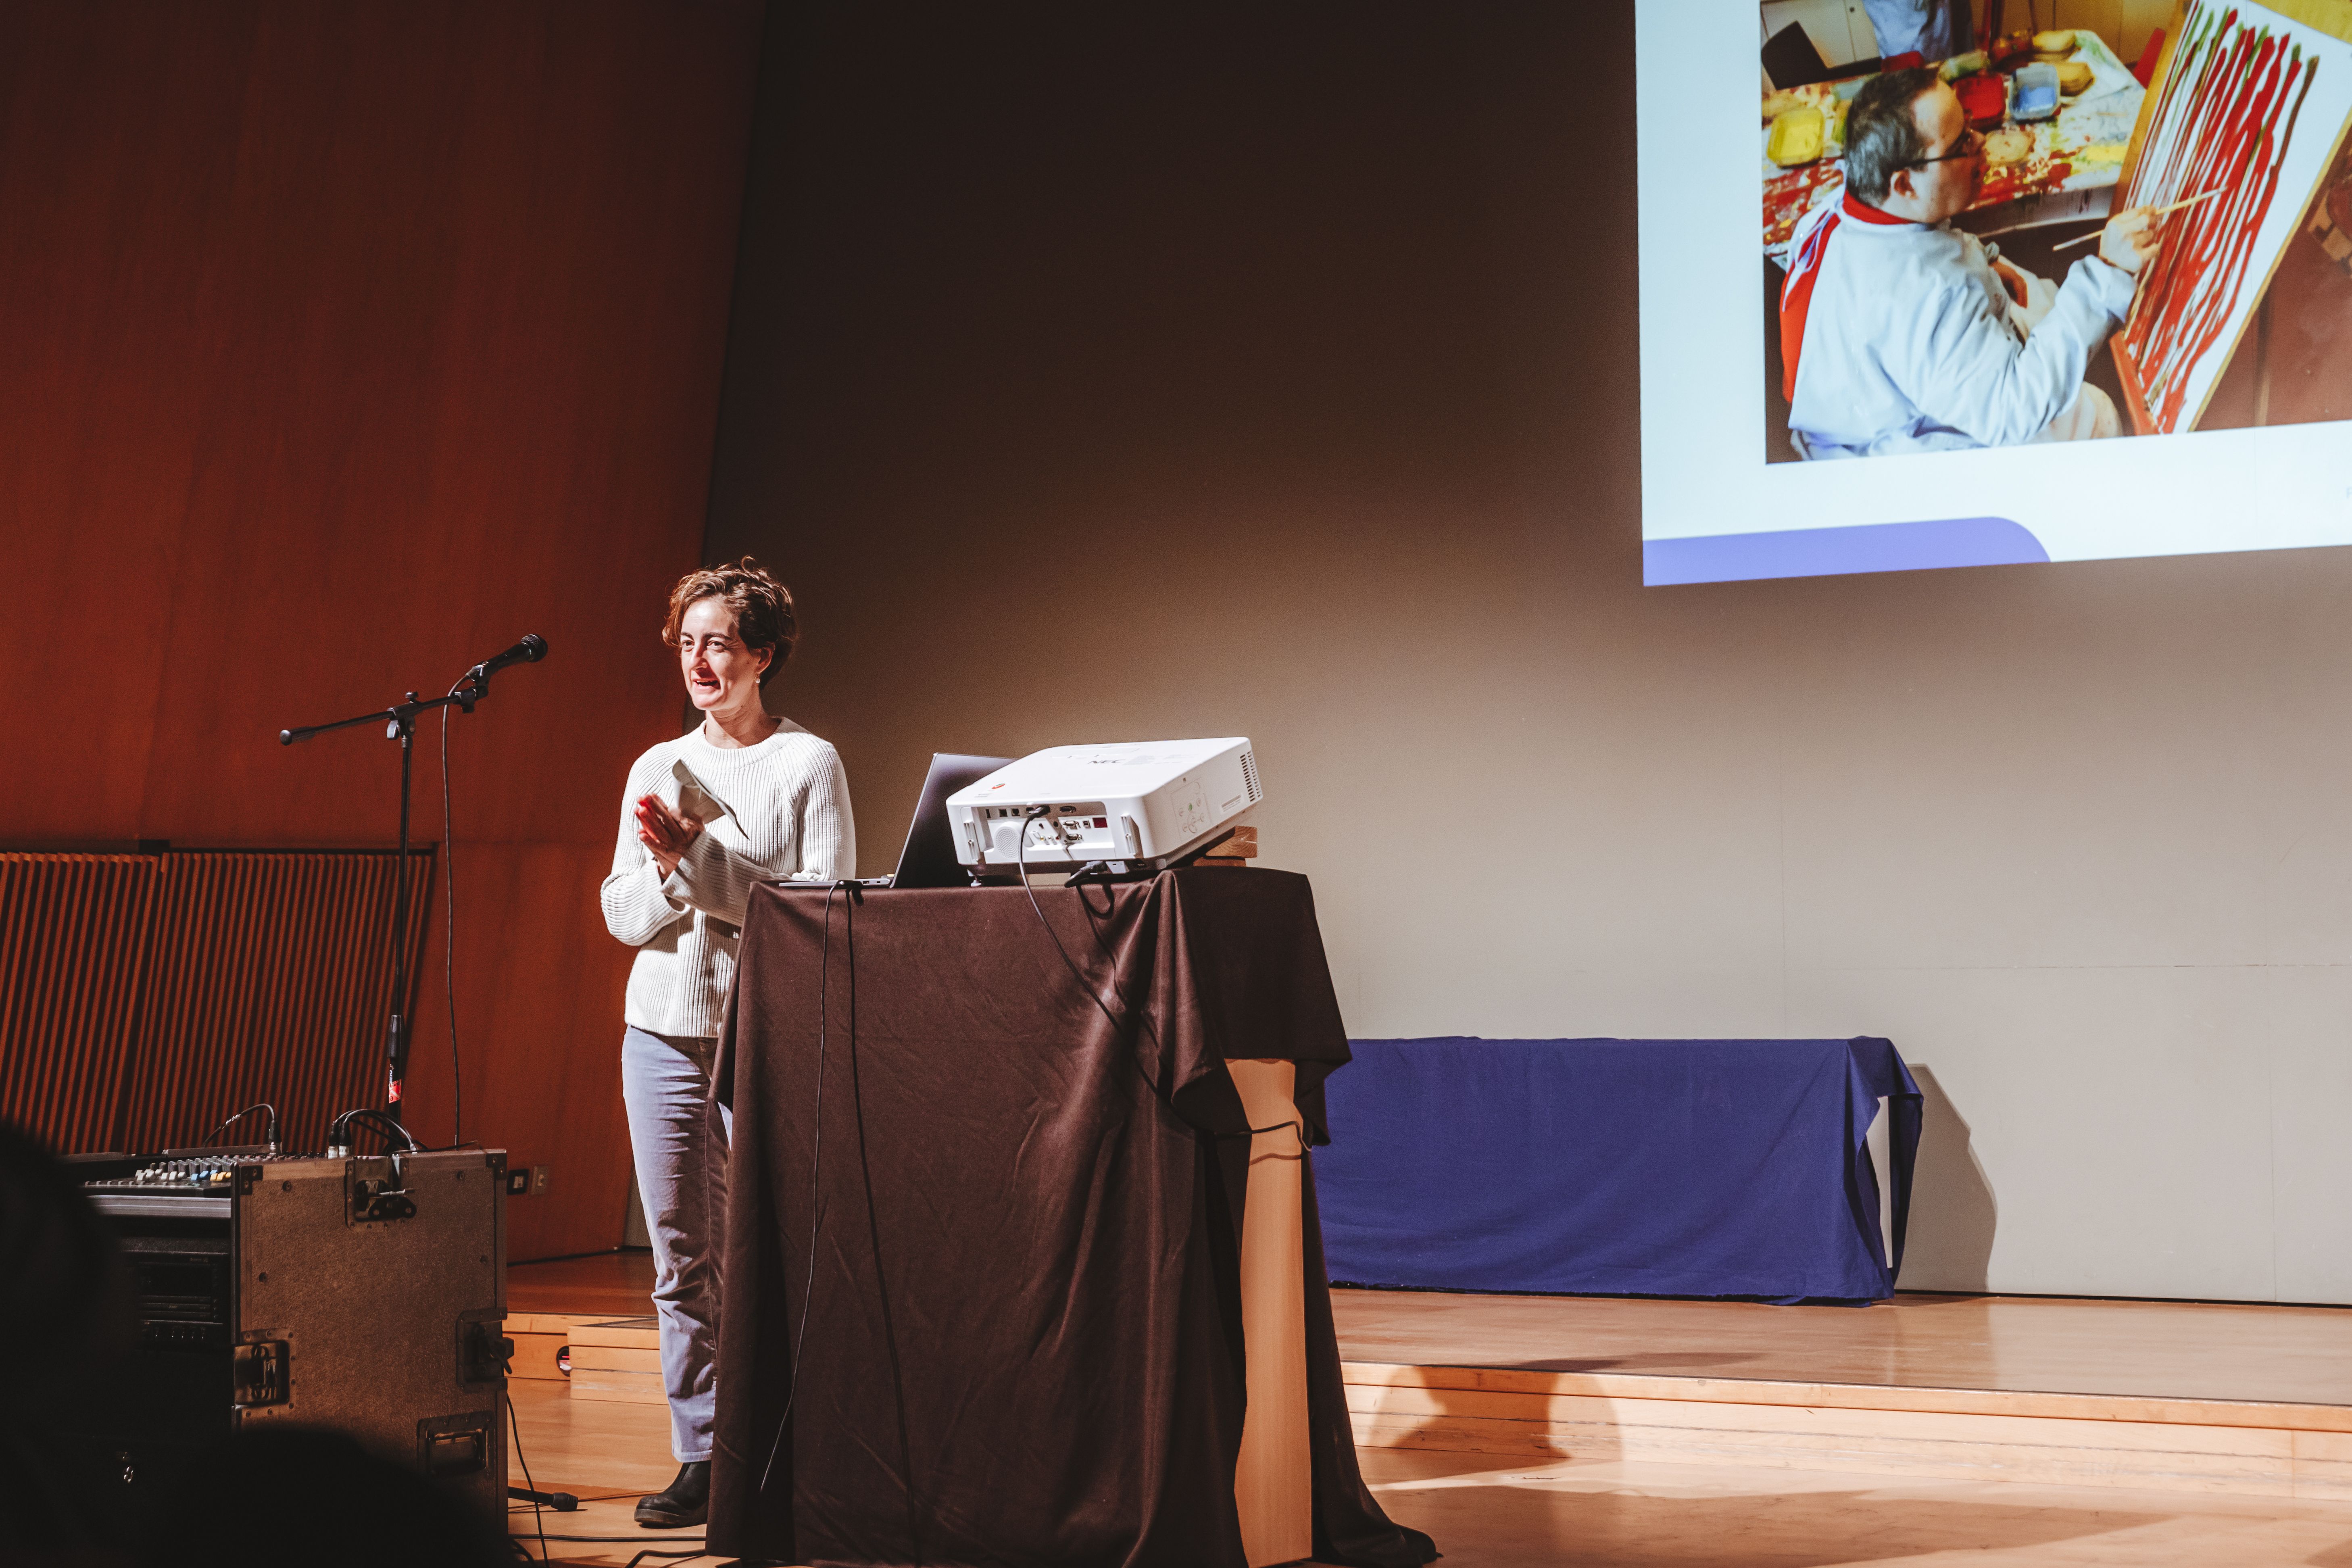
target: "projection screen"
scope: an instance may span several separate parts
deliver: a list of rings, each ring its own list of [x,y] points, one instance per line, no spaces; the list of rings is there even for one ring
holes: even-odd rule
[[[1644,574],[1650,584],[2352,544],[2352,0],[2189,0],[2173,8],[2160,43],[2132,58],[2089,28],[1973,38],[1964,2],[1916,6],[1933,24],[1916,36],[1879,38],[1860,5],[1636,0]],[[2146,210],[2146,251],[2107,235],[2109,217]]]

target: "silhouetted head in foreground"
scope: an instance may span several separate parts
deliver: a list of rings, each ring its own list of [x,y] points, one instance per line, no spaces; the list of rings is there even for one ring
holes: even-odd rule
[[[70,1567],[112,1562],[100,1549],[54,1440],[54,1413],[83,1395],[90,1380],[126,1356],[136,1339],[129,1281],[111,1235],[70,1173],[38,1142],[16,1126],[0,1122],[0,1342],[14,1349],[9,1374],[0,1380],[0,1562],[37,1561]]]
[[[313,1568],[327,1563],[350,1568],[487,1568],[515,1562],[500,1521],[486,1517],[469,1502],[403,1465],[377,1457],[340,1433],[288,1426],[248,1428],[226,1439],[190,1467],[153,1514],[141,1562],[156,1568]]]
[[[128,1279],[111,1234],[81,1191],[78,1179],[36,1140],[13,1125],[0,1121],[0,1341],[24,1351],[7,1379],[0,1380],[0,1408],[38,1409],[87,1375],[90,1366],[126,1355],[136,1339]]]

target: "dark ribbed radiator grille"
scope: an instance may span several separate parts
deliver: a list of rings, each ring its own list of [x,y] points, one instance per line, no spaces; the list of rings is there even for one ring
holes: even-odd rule
[[[110,1131],[121,1100],[147,948],[146,936],[162,858],[84,855],[0,855],[0,1112],[57,1147],[79,1146],[94,1128],[101,1139]]]
[[[290,1147],[316,1145],[327,1117],[348,1107],[383,1103],[383,1044],[390,994],[388,931],[394,852],[169,851],[156,856],[0,853],[0,1112],[61,1150],[110,1147],[145,1151],[197,1143],[227,1115],[258,1100],[278,1104]],[[412,851],[409,944],[414,984],[430,902],[432,849]],[[259,1118],[235,1141],[258,1141]]]

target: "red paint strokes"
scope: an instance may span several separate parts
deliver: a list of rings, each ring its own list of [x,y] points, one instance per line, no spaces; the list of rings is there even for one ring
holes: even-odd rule
[[[2229,193],[2221,203],[2191,210],[2179,217],[2142,291],[2151,309],[2136,314],[2132,343],[2148,374],[2152,403],[2160,404],[2159,384],[2179,338],[2182,315],[2210,269],[2216,246],[2237,231],[2229,226],[2242,216],[2248,170],[2265,126],[2278,77],[2272,44],[2268,40],[2235,63],[2239,79],[2226,83],[2184,183],[2197,195],[2216,189]],[[2180,199],[2177,194],[2167,193],[2159,200]]]
[[[2194,144],[2179,132],[2184,121],[2195,118],[2195,106],[2202,101],[2219,61],[2219,51],[2212,47],[2223,24],[2201,9],[2194,15],[2160,92],[2157,111],[2151,121],[2154,132],[2135,169],[2131,182],[2118,196],[2121,205],[2150,204],[2154,193],[2175,188],[2182,157]],[[2166,153],[2162,158],[2152,155],[2160,150]]]
[[[2161,313],[2151,320],[2142,341],[2172,395],[2179,393],[2183,377],[2164,375],[2165,370],[2194,364],[2194,355],[2180,352],[2196,338],[2210,306],[2218,301],[2225,310],[2235,293],[2216,285],[2234,284],[2268,202],[2262,174],[2273,149],[2269,125],[2279,103],[2279,64],[2267,42],[2255,59],[2261,86],[2233,105],[2216,154],[2200,170],[2204,187],[2228,193],[2218,205],[2189,213],[2177,241],[2181,257],[2171,270]],[[2158,384],[2156,414],[2160,420],[2179,401]]]
[[[2302,71],[2302,85],[2288,113],[2286,132],[2276,140],[2280,154],[2271,157],[2267,132],[2264,138],[2268,172],[2261,185],[2259,196],[2236,239],[2222,277],[2225,287],[2206,296],[2191,326],[2181,363],[2193,365],[2213,348],[2229,317],[2249,266],[2254,240],[2268,214],[2283,172],[2284,146],[2291,144],[2295,124],[2315,73],[2315,61]],[[2177,426],[2188,393],[2185,374],[2168,389],[2159,416],[2168,427]]]
[[[2257,241],[2277,190],[2286,151],[2316,67],[2287,37],[2241,20],[2241,11],[2199,2],[2191,7],[2151,115],[2147,138],[2118,197],[2117,207],[2164,205],[2213,191],[2221,197],[2184,210],[2167,221],[2159,251],[2143,273],[2120,344],[2145,397],[2149,424],[2158,432],[2179,430],[2190,415],[2189,383],[2239,310]]]

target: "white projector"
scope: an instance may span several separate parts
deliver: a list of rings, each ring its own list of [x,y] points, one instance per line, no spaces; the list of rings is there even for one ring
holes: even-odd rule
[[[1263,797],[1248,739],[1234,738],[1065,746],[1046,749],[1010,763],[949,796],[948,814],[960,861],[982,875],[1014,872],[1017,866],[1060,869],[1104,860],[1118,872],[1163,868],[1213,844]]]

